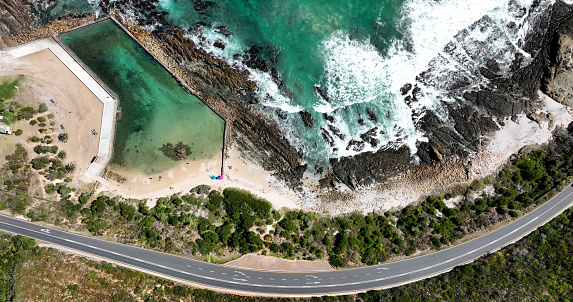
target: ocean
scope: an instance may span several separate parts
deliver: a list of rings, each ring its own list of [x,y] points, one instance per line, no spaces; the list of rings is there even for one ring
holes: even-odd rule
[[[489,82],[476,71],[488,59],[496,59],[503,73],[507,71],[516,53],[523,55],[525,65],[533,55],[523,51],[523,40],[530,28],[531,20],[553,2],[541,1],[532,8],[533,0],[486,0],[478,1],[456,0],[224,0],[217,1],[191,0],[158,0],[156,10],[166,12],[168,21],[187,30],[187,36],[203,48],[231,63],[250,70],[252,79],[256,80],[260,89],[257,93],[260,109],[276,120],[290,142],[303,150],[306,161],[315,164],[325,163],[329,159],[387,148],[409,147],[413,155],[416,151],[416,143],[427,140],[426,134],[417,128],[417,121],[429,110],[436,112],[446,125],[450,122],[443,106],[455,102],[451,87],[447,85],[451,75],[461,76],[468,82],[461,90],[473,90]],[[400,90],[407,83],[424,88],[424,96],[414,104],[407,104]],[[247,55],[255,53],[277,72],[273,80],[273,72],[259,70],[249,67]],[[312,128],[306,127],[300,115],[301,111],[309,112],[314,122]],[[423,72],[433,79],[422,81],[417,77]],[[224,26],[228,32],[222,31],[220,26]]]

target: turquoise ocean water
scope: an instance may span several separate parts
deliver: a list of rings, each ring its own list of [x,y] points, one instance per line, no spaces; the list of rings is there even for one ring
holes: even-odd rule
[[[133,170],[149,173],[156,173],[173,167],[177,163],[167,157],[158,149],[167,143],[176,144],[180,141],[190,146],[191,152],[189,159],[196,160],[210,158],[221,153],[223,143],[224,121],[193,95],[186,92],[170,74],[110,20],[108,20],[67,32],[61,36],[62,41],[118,96],[121,109],[121,118],[117,120],[111,165],[122,170]]]
[[[416,127],[416,121],[429,110],[435,111],[447,126],[450,122],[443,105],[454,101],[447,91],[440,90],[440,82],[448,81],[448,72],[464,75],[472,83],[466,89],[471,89],[487,83],[487,79],[480,76],[477,68],[488,58],[494,58],[504,70],[509,65],[516,52],[522,52],[526,61],[532,56],[521,49],[523,39],[529,28],[529,20],[550,4],[553,0],[542,0],[532,9],[533,0],[313,0],[158,0],[155,10],[167,13],[167,21],[183,28],[196,44],[229,62],[246,68],[258,85],[259,108],[279,123],[285,136],[303,151],[306,159],[310,164],[325,163],[328,159],[381,149],[408,146],[414,154],[417,142],[427,140],[426,135]],[[272,74],[249,68],[244,55],[257,48],[257,56],[275,68],[283,84],[273,81]],[[400,90],[406,82],[422,86],[424,93],[415,104],[406,104]],[[430,67],[438,83],[427,87],[415,78]],[[303,109],[314,117],[314,126],[309,129],[305,127],[299,114]],[[79,7],[74,3],[86,0],[66,0],[68,7]],[[471,25],[485,16],[489,17],[486,22],[478,26]],[[218,26],[225,26],[231,35],[227,37],[219,30]],[[365,133],[376,139],[374,144],[363,138]],[[96,7],[98,0],[89,0]]]
[[[304,151],[307,160],[312,163],[323,163],[326,159],[406,145],[415,154],[417,141],[426,141],[425,134],[416,128],[416,120],[428,110],[435,110],[447,125],[448,119],[442,105],[450,101],[448,93],[433,87],[424,87],[425,95],[414,105],[407,105],[399,89],[406,83],[424,85],[416,82],[416,77],[432,63],[439,79],[441,71],[458,70],[474,82],[474,86],[484,84],[485,80],[476,76],[478,67],[487,57],[499,60],[502,66],[507,65],[518,50],[527,30],[531,0],[488,0],[478,1],[456,0],[244,0],[198,1],[159,0],[158,10],[166,12],[168,21],[189,30],[189,37],[202,47],[232,63],[241,64],[245,62],[239,55],[254,47],[259,49],[258,56],[271,63],[285,84],[281,86],[272,81],[270,74],[251,69],[252,78],[259,83],[262,108],[280,124],[287,137]],[[315,122],[311,130],[305,127],[298,112],[303,110],[310,112]],[[490,17],[487,25],[470,28],[473,23],[486,15]],[[372,145],[362,138],[367,132],[378,140],[378,144]],[[456,48],[454,55],[443,53],[448,42]],[[232,36],[225,36],[217,30],[217,26],[225,26]],[[225,49],[215,46],[215,41],[224,42]],[[542,1],[542,7],[551,1]]]

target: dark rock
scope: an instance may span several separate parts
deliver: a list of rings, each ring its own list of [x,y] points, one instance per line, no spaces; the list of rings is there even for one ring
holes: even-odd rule
[[[278,117],[282,120],[286,120],[288,116],[286,112],[282,110],[278,109],[276,113]]]
[[[402,95],[406,95],[411,89],[412,88],[412,84],[408,83],[405,84],[405,85],[400,88],[400,91]]]
[[[320,85],[314,85],[314,87],[320,97],[327,102],[330,103],[330,100],[328,96],[324,91]]]
[[[345,136],[340,130],[333,125],[331,124],[328,125],[328,126],[331,132],[342,140],[344,140]]]
[[[224,36],[229,37],[231,36],[231,34],[225,26],[218,26],[213,29],[214,32],[223,34]]]
[[[377,135],[378,131],[378,127],[375,127],[360,135],[360,138],[364,141],[370,143],[371,146],[374,147],[378,144],[378,140],[374,137]]]
[[[335,183],[334,178],[330,177],[326,177],[319,180],[319,187],[322,188],[334,188],[336,184]]]
[[[329,133],[326,129],[322,128],[321,127],[321,132],[322,136],[324,139],[331,147],[334,146],[334,139]]]
[[[338,181],[345,184],[352,189],[356,189],[360,186],[367,186],[376,182],[380,182],[390,177],[394,176],[407,169],[412,167],[410,160],[410,151],[405,145],[396,150],[389,149],[385,150],[380,150],[374,153],[370,152],[361,153],[353,157],[344,157],[337,159],[330,159],[334,175]]]
[[[364,148],[364,142],[362,141],[352,140],[351,139],[346,148],[346,150],[350,150],[351,149],[354,151],[359,152],[363,150]]]
[[[359,125],[365,125],[365,123],[364,119],[363,119],[361,114],[359,112],[358,114],[358,121],[357,121]]]
[[[329,115],[326,113],[324,113],[323,116],[325,119],[331,123],[335,123],[335,119],[334,116]]]
[[[299,115],[301,116],[303,122],[306,127],[311,128],[313,127],[314,121],[312,116],[308,111],[304,110],[303,111],[299,111]]]
[[[224,50],[226,45],[225,42],[219,39],[216,39],[213,45],[213,46],[218,48]]]
[[[369,109],[367,111],[368,116],[370,120],[376,123],[378,122],[378,119],[374,111],[373,111]]]

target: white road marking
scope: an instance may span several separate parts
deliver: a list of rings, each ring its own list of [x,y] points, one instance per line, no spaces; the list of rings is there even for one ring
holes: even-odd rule
[[[233,280],[241,281],[246,282],[249,280],[243,279],[241,279],[233,278]]]

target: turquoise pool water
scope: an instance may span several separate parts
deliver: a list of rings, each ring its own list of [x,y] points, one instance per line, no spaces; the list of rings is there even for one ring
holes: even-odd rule
[[[110,164],[113,168],[124,170],[133,170],[151,174],[160,172],[175,166],[177,162],[166,157],[160,149],[164,144],[181,142],[190,146],[191,152],[188,160],[199,160],[215,157],[223,151],[224,121],[200,100],[183,89],[174,78],[143,49],[111,20],[107,20],[62,34],[61,39],[118,97],[121,110],[121,117],[116,123],[113,151],[113,157]]]

